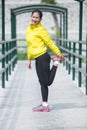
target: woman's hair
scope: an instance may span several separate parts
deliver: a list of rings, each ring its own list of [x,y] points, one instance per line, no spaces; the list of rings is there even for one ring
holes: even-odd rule
[[[33,10],[31,15],[33,15],[33,13],[37,12],[39,14],[40,18],[41,19],[42,19],[42,15],[43,15],[41,11],[38,9],[34,9],[36,10]]]

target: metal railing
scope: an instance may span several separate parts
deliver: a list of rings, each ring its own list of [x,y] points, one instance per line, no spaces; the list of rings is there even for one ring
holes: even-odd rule
[[[58,47],[59,46],[61,50],[61,52],[66,53],[68,54],[67,59],[66,57],[63,63],[64,66],[66,66],[66,70],[69,72],[67,73],[72,75],[72,80],[77,80],[78,84],[79,88],[80,87],[84,86],[86,91],[85,91],[87,95],[87,57],[86,59],[87,55],[87,43],[84,41],[73,41],[61,39],[52,39],[55,41],[57,40],[58,45],[59,43]],[[23,42],[26,40],[22,39],[16,40],[19,42],[23,41]],[[24,46],[25,49],[27,47],[25,46]],[[20,45],[19,50],[21,47]],[[23,50],[22,52],[23,55]],[[22,48],[23,49],[23,45]]]
[[[72,74],[72,80],[76,80],[77,77],[78,85],[80,87],[84,86],[86,91],[85,92],[87,96],[87,42],[81,41],[72,41],[60,39],[58,39],[60,46],[61,51],[64,52],[68,53],[68,56],[65,60],[64,64],[66,67],[67,72],[68,70],[68,74]],[[84,84],[83,82],[84,80]]]
[[[65,69],[69,72],[67,73],[72,75],[72,80],[77,80],[78,82],[78,86],[80,87],[84,86],[86,91],[85,91],[87,96],[87,42],[81,41],[73,41],[61,39],[57,39],[59,44],[59,46],[61,50],[61,52],[66,53],[68,54],[67,59],[66,57],[63,63],[63,65],[67,68]],[[5,80],[9,80],[8,79],[9,74],[11,74],[11,70],[14,70],[15,64],[17,63],[17,50],[17,49],[21,50],[19,49],[22,47],[22,50],[23,51],[18,51],[18,52],[22,52],[22,55],[26,53],[27,53],[26,50],[27,44],[23,47],[23,45],[22,44],[19,45],[22,45],[22,46],[19,46],[15,44],[18,43],[23,42],[26,40],[24,39],[14,39],[14,40],[3,42],[5,41],[1,42],[0,43],[0,44],[2,48],[2,55],[0,57],[0,61],[2,61],[2,68],[0,69],[0,73],[2,76],[2,86],[4,89],[5,85]],[[24,52],[23,50],[24,47]],[[83,82],[84,79],[84,84]],[[55,40],[54,38],[53,40]]]
[[[57,40],[57,44],[58,43],[61,50],[61,52],[66,53],[68,54],[67,59],[66,57],[63,63],[63,65],[67,68],[65,69],[69,72],[67,73],[72,75],[72,80],[76,80],[78,82],[78,86],[82,88],[82,86],[84,86],[86,94],[87,94],[87,42],[83,41],[73,41],[61,39],[54,39],[52,39],[56,41]],[[23,40],[21,39],[17,40],[21,42]],[[25,46],[24,46],[25,49],[27,47]],[[25,41],[24,38],[23,41]],[[18,47],[21,48],[21,47],[22,46]],[[22,52],[23,55],[23,50]],[[23,49],[23,45],[22,48]]]
[[[14,69],[15,65],[17,62],[17,52],[16,39],[12,39],[14,40],[6,41],[1,41],[0,44],[0,66],[1,64],[0,73],[0,77],[2,81],[1,80],[2,86],[2,88],[5,88],[5,81],[8,81],[9,77],[10,74],[11,76],[11,73]]]

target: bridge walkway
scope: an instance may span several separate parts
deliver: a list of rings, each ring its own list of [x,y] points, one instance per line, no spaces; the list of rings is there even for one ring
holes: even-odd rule
[[[6,83],[6,88],[4,88],[4,89],[0,87],[0,130],[87,130],[87,96],[83,94],[81,90],[77,87],[76,88],[76,84],[67,73],[67,72],[64,67],[60,64],[53,84],[49,87],[49,103],[51,110],[49,113],[36,113],[32,111],[33,106],[38,104],[41,103],[40,85],[39,85],[35,70],[34,61],[32,63],[32,68],[30,71],[27,67],[27,61],[18,61],[18,64],[17,64],[13,73],[9,80],[10,81]]]

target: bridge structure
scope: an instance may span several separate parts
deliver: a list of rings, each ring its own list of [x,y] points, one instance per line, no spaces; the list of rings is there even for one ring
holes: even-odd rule
[[[72,130],[76,129],[81,130],[86,130],[87,128],[86,120],[87,118],[86,109],[87,111],[87,96],[86,98],[87,92],[87,39],[84,41],[81,40],[81,33],[80,34],[80,40],[76,41],[68,40],[68,9],[59,6],[44,4],[29,5],[21,7],[18,7],[10,10],[11,14],[11,39],[7,41],[6,39],[5,41],[5,7],[4,0],[2,0],[2,41],[0,41],[0,62],[1,66],[0,70],[1,82],[1,88],[2,86],[1,92],[2,92],[4,88],[6,91],[3,96],[3,100],[0,100],[1,104],[0,108],[6,108],[6,103],[5,98],[6,94],[8,98],[8,103],[7,108],[9,104],[10,105],[15,108],[15,112],[12,111],[13,115],[10,114],[10,117],[7,113],[7,117],[9,118],[13,116],[11,122],[10,120],[6,118],[5,113],[2,114],[2,119],[6,119],[10,121],[8,122],[6,127],[2,120],[0,126],[2,130],[5,130],[7,127],[7,130],[14,129],[14,130],[18,130],[22,129],[22,126],[20,126],[20,122],[23,123],[23,121],[22,121],[17,122],[17,118],[21,118],[23,115],[22,120],[25,118],[25,120],[24,124],[28,126],[23,126],[23,129],[27,130],[28,129],[33,130],[34,127],[38,130],[38,129],[43,130],[45,124],[47,127],[47,130],[52,128],[56,130],[57,129],[64,130],[62,129]],[[30,110],[33,102],[34,104],[36,100],[34,100],[31,94],[29,95],[26,91],[30,92],[31,86],[33,81],[37,82],[33,84],[37,87],[38,86],[37,79],[36,77],[31,74],[35,74],[35,70],[31,69],[30,76],[26,68],[26,61],[19,61],[18,59],[18,55],[17,51],[18,49],[17,42],[20,41],[20,42],[24,40],[25,42],[25,39],[17,39],[16,33],[16,16],[25,13],[34,11],[32,10],[38,8],[43,12],[48,12],[57,14],[60,18],[60,37],[53,40],[57,41],[59,47],[62,53],[67,53],[68,55],[65,59],[63,63],[59,66],[58,72],[60,76],[57,75],[57,77],[54,82],[53,86],[55,86],[55,95],[52,99],[51,95],[50,97],[52,101],[51,106],[54,100],[55,104],[54,106],[53,104],[53,121],[55,117],[55,122],[59,121],[55,114],[59,114],[55,111],[61,109],[66,108],[67,112],[65,110],[64,113],[64,119],[65,120],[61,119],[61,115],[58,117],[60,117],[60,121],[59,126],[57,124],[53,125],[50,127],[51,120],[48,121],[48,126],[45,121],[42,125],[42,123],[40,119],[42,118],[41,114],[39,120],[36,120],[32,117],[34,116],[31,112],[29,113],[31,118],[26,117],[26,112],[22,113],[22,108],[20,106],[17,112],[17,107],[20,105],[24,105],[25,107],[23,110],[26,111]],[[58,101],[61,102],[62,100],[62,105],[58,106],[57,99],[55,102],[55,99],[59,98],[58,94],[63,97]],[[11,91],[11,93],[15,92],[15,93],[12,97],[13,100],[15,100],[14,103],[10,102],[11,99],[11,94],[9,97],[8,95]],[[78,109],[77,114],[80,110],[81,116],[76,115],[76,109]],[[27,98],[30,98],[29,101],[31,104],[27,105],[28,101]],[[67,110],[70,108],[74,109],[74,111],[69,111]],[[13,124],[15,120],[18,126],[18,127]],[[26,124],[26,120],[31,122],[29,126],[28,125],[28,121]],[[61,87],[61,88],[57,89],[59,83]],[[32,92],[37,90],[34,88],[32,88]],[[67,117],[66,114],[71,114],[71,116]],[[79,1],[81,5],[83,4],[83,1]],[[19,109],[21,109],[21,114],[17,115],[18,114],[20,110]],[[40,127],[38,121],[41,122],[42,127],[41,125]],[[68,122],[68,120],[71,125],[64,123],[67,122]],[[8,111],[12,110],[11,106]],[[33,123],[31,119],[35,121],[37,121]],[[78,123],[78,119],[80,119],[80,123]],[[38,100],[38,97],[36,93],[35,93],[37,97],[36,97]],[[33,62],[33,68],[34,66],[34,60]],[[28,91],[27,89],[28,85],[29,86]],[[82,89],[85,92],[81,92]],[[36,118],[39,118],[39,116],[36,116]],[[21,98],[25,97],[24,100]],[[82,28],[82,22],[81,24],[80,22],[81,26]],[[28,83],[28,79],[29,77],[29,81]],[[21,89],[21,93],[19,92]],[[16,92],[17,90],[18,94],[16,93]],[[14,117],[15,115],[16,113],[16,117]],[[48,115],[49,119],[50,115]],[[70,123],[70,119],[71,117],[71,121]],[[5,89],[10,88],[7,90]],[[15,98],[17,95],[16,100]],[[63,126],[61,124],[62,122]],[[22,92],[24,91],[25,93]],[[17,98],[20,97],[19,99]],[[25,104],[24,102],[25,99]],[[44,118],[45,120],[45,115]]]

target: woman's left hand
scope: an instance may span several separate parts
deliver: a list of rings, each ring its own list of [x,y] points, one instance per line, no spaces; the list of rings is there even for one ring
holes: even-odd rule
[[[28,64],[27,65],[30,70],[31,67],[31,60],[28,60]]]

